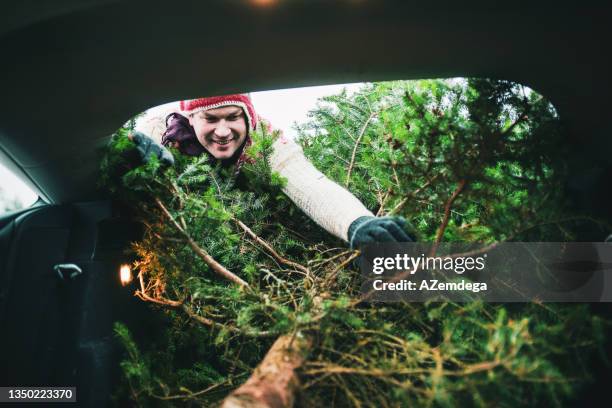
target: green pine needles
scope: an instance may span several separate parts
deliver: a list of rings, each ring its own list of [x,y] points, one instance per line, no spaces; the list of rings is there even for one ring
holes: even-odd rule
[[[276,134],[260,126],[249,149],[250,160],[238,174],[203,157],[190,158],[175,152],[176,166],[165,169],[155,160],[120,176],[129,129],[121,129],[114,137],[103,164],[103,184],[134,208],[146,231],[143,241],[132,244],[141,286],[136,295],[159,311],[159,327],[155,337],[137,345],[126,326],[117,322],[116,332],[126,351],[121,367],[126,380],[116,397],[143,406],[179,406],[189,402],[213,407],[250,376],[278,336],[297,336],[310,339],[299,351],[305,358],[297,370],[301,382],[296,399],[297,406],[371,407],[422,406],[510,406],[541,403],[564,405],[588,379],[588,366],[602,339],[605,322],[590,312],[588,305],[449,303],[372,303],[360,295],[360,277],[353,260],[359,255],[312,222],[282,193],[283,178],[271,172],[268,160]],[[350,190],[378,215],[402,215],[412,222],[420,240],[493,243],[509,240],[538,241],[566,241],[580,239],[574,231],[577,224],[600,228],[600,221],[569,212],[564,192],[563,135],[555,109],[537,93],[510,82],[482,80],[433,80],[368,84],[352,95],[344,93],[323,98],[307,123],[299,126],[299,141],[311,162],[329,177]]]

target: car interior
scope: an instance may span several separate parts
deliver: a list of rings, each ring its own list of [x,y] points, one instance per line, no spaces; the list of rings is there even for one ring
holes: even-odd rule
[[[118,352],[112,333],[112,323],[121,317],[146,333],[149,310],[122,287],[117,278],[119,266],[126,261],[123,250],[140,235],[139,226],[97,186],[100,152],[117,129],[137,113],[166,102],[202,96],[319,85],[402,79],[473,77],[507,79],[529,86],[553,102],[568,131],[567,142],[573,153],[566,158],[571,177],[566,181],[577,208],[598,217],[610,219],[612,166],[612,97],[611,61],[607,50],[612,34],[610,5],[588,0],[580,3],[452,1],[431,3],[385,0],[231,0],[166,2],[157,0],[58,0],[51,2],[25,1],[4,5],[0,18],[0,161],[39,194],[39,200],[30,207],[0,215],[0,386],[76,385],[82,406],[107,406],[118,377]],[[581,402],[595,401],[610,380],[610,368],[603,363],[594,369],[596,381],[584,394]],[[606,236],[584,236],[585,241],[605,241]],[[610,304],[597,304],[610,316]]]

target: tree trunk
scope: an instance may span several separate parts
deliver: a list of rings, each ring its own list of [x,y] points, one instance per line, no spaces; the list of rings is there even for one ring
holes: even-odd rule
[[[302,364],[312,343],[312,339],[299,332],[296,336],[285,335],[278,338],[274,343],[262,361],[250,377],[244,384],[234,391],[223,401],[222,408],[285,408],[293,406],[296,392],[300,384],[296,371]]]

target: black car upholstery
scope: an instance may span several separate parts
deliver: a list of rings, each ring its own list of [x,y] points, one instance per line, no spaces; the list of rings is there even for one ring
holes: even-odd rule
[[[133,225],[114,218],[111,204],[107,201],[60,205],[43,205],[5,216],[0,222],[0,373],[0,384],[15,386],[64,386],[71,384],[78,389],[78,400],[84,406],[106,406],[112,393],[113,379],[117,377],[117,352],[113,338],[112,325],[114,321],[131,319],[124,311],[139,311],[138,304],[126,308],[126,302],[133,302],[131,291],[122,291],[117,278],[118,265],[122,258],[122,252],[130,240],[137,239]],[[73,279],[59,276],[53,266],[63,263],[75,263],[84,272]]]

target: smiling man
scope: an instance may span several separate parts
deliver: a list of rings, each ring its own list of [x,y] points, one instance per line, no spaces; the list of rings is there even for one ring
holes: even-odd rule
[[[197,140],[210,155],[219,160],[230,160],[234,154],[243,150],[250,129],[254,129],[256,125],[256,115],[249,98],[245,95],[231,95],[227,97],[202,98],[188,101],[182,101],[180,106],[182,111],[188,114],[189,123],[195,133]],[[166,136],[166,140],[171,139],[171,134],[166,132]]]
[[[353,249],[371,242],[408,242],[412,240],[405,230],[407,221],[400,217],[376,217],[350,192],[329,179],[319,171],[306,159],[300,146],[293,141],[282,136],[274,142],[270,166],[288,181],[283,190],[288,197],[314,221],[327,231],[349,243]],[[251,143],[250,132],[256,129],[258,118],[248,95],[236,94],[181,101],[180,112],[171,113],[166,119],[166,129],[161,139],[163,145],[177,147],[181,153],[193,156],[208,154],[213,161],[219,161],[223,165],[235,165],[237,173],[246,159],[245,148]],[[150,155],[157,155],[159,159],[170,164],[174,161],[169,151],[138,131],[132,137],[143,160],[147,160]]]
[[[190,122],[196,133],[198,140],[208,152],[218,159],[229,159],[242,145],[246,141],[247,130],[245,122],[242,118],[242,109],[235,106],[222,107],[209,111],[204,111],[191,117]]]

